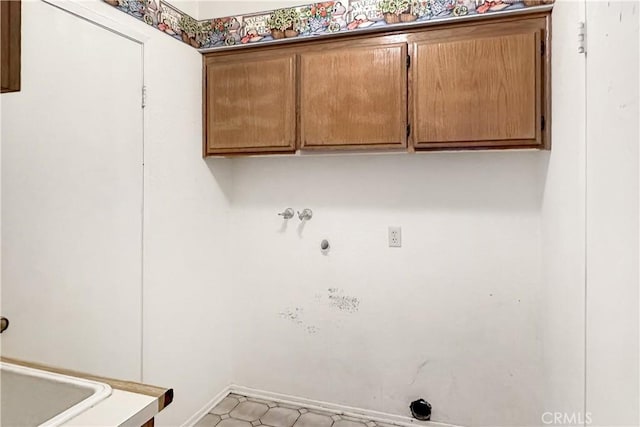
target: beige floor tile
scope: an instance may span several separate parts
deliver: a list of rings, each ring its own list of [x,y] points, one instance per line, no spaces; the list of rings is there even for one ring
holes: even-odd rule
[[[294,427],[331,427],[333,420],[329,416],[318,414],[312,412],[308,412],[300,416],[294,425]]]
[[[349,420],[339,420],[334,423],[333,427],[366,427],[364,423],[362,422],[357,422]]]
[[[227,396],[215,407],[210,412],[210,413],[218,415],[226,414],[233,410],[239,403],[238,399],[234,397]]]
[[[260,418],[261,422],[269,426],[276,427],[292,427],[300,415],[301,414],[297,410],[286,408],[277,407],[269,409],[267,413]]]
[[[196,423],[194,427],[213,427],[217,425],[220,421],[221,420],[220,416],[213,414],[207,414],[201,419]]]
[[[223,420],[216,426],[219,427],[252,427],[252,426],[249,422],[231,418],[228,419]]]
[[[340,415],[341,419],[345,420],[350,421],[361,423],[365,423],[365,424],[370,420],[360,417],[356,417],[345,415]]]
[[[196,427],[399,427],[388,423],[374,422],[364,417],[357,417],[344,415],[326,410],[311,409],[291,404],[233,394],[230,394],[212,410],[210,414],[199,421]]]
[[[269,406],[269,405],[273,405],[278,406],[272,401],[271,401],[263,399],[251,397],[247,397],[247,400],[254,402],[266,404]]]
[[[253,421],[257,420],[265,414],[269,408],[266,404],[248,401],[244,401],[239,403],[230,414],[232,418],[234,418],[246,421]]]

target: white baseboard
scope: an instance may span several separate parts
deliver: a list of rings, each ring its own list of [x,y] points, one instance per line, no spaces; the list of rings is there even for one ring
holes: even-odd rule
[[[231,386],[227,386],[214,397],[199,410],[195,414],[190,417],[183,423],[181,427],[192,427],[203,417],[212,409],[220,403],[231,391]]]
[[[202,417],[212,409],[225,397],[230,393],[233,393],[249,397],[281,403],[316,410],[363,419],[405,427],[461,427],[461,426],[430,421],[420,421],[413,418],[370,410],[342,405],[294,396],[261,390],[232,384],[226,388],[221,392],[196,414],[183,424],[183,427],[191,427]]]

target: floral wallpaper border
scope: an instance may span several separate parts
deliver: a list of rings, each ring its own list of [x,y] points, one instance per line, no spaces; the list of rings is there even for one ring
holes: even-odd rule
[[[468,15],[476,15],[515,10],[552,3],[554,0],[345,0],[316,3],[264,12],[201,20],[197,20],[162,0],[102,0],[118,9],[173,37],[198,49],[207,49],[248,44],[259,44],[277,40],[318,36],[369,28],[380,28],[400,24],[424,22],[433,19],[454,19]]]

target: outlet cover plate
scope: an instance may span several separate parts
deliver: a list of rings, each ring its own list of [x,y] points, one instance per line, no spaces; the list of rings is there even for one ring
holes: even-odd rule
[[[402,245],[401,227],[397,226],[389,226],[388,229],[388,237],[389,247],[401,247]]]

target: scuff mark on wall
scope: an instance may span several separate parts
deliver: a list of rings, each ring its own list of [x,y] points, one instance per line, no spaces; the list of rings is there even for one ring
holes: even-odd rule
[[[312,334],[316,334],[320,329],[313,325],[307,325],[303,318],[304,309],[300,307],[296,307],[294,308],[287,308],[280,312],[279,311],[279,316],[284,319],[288,320],[297,325],[303,328],[307,333]]]
[[[303,310],[302,308],[296,307],[294,308],[287,308],[279,313],[280,317],[287,319],[297,324],[303,324],[303,322],[300,318],[301,313],[302,315]]]
[[[311,335],[318,334],[321,330],[317,325],[325,326],[338,329],[346,319],[342,316],[331,316],[327,317],[327,309],[333,309],[348,314],[358,312],[361,301],[356,297],[345,294],[343,289],[336,287],[331,287],[325,292],[318,292],[309,296],[307,303],[292,307],[287,307],[278,312],[279,317],[292,323],[303,329],[307,333]]]
[[[329,288],[328,291],[329,295],[328,296],[330,304],[334,307],[342,311],[353,313],[357,312],[360,304],[360,300],[356,297],[349,296],[344,294],[343,290],[338,288]]]

